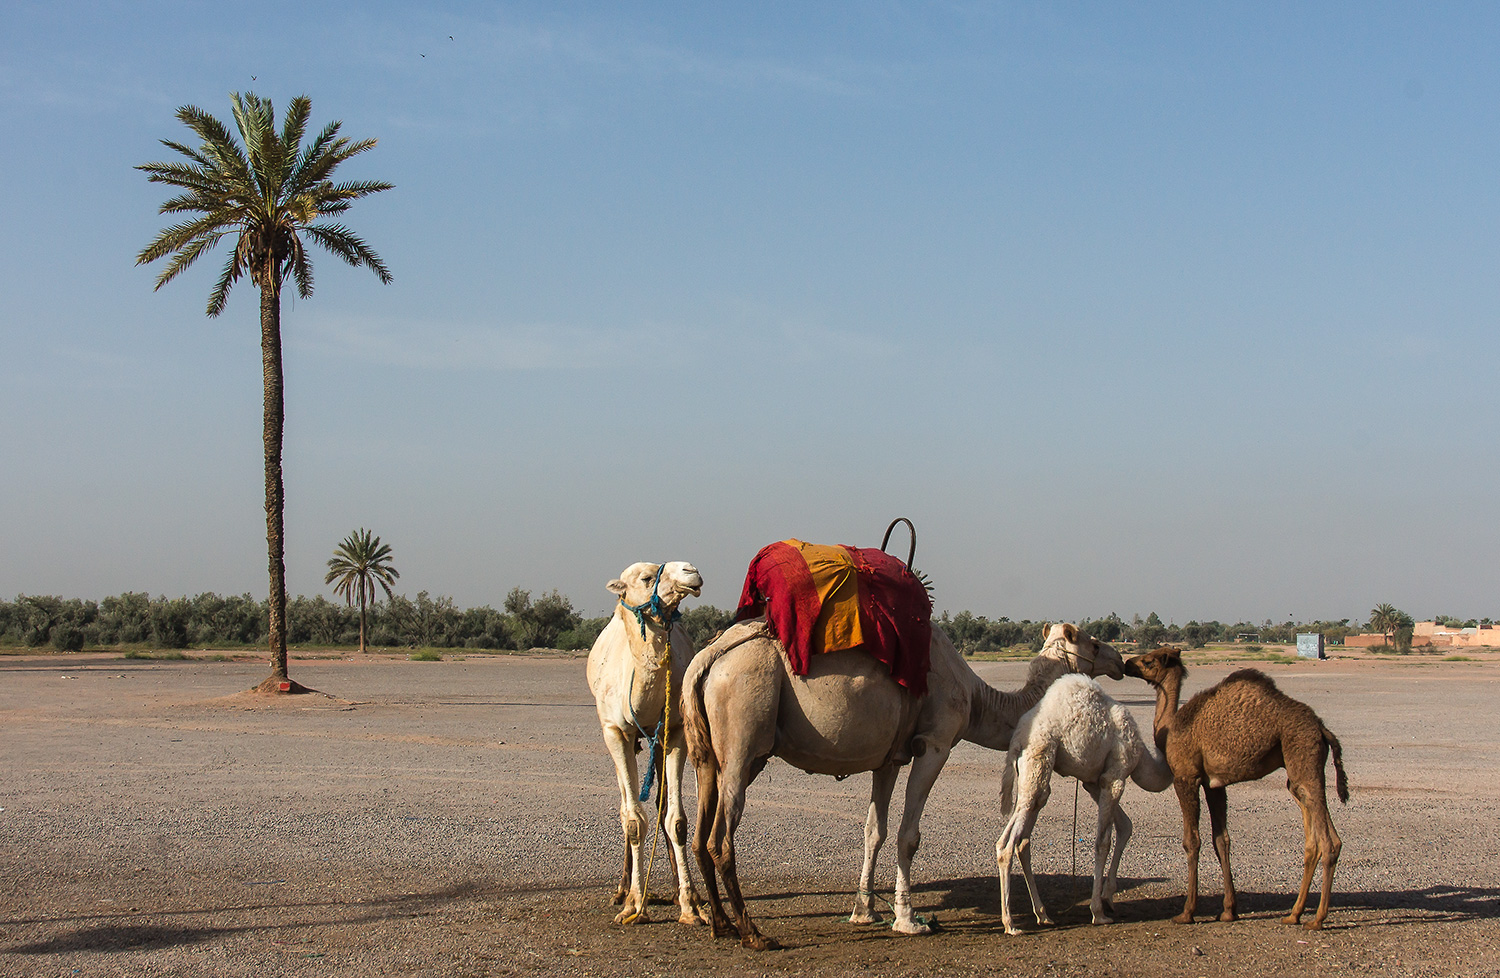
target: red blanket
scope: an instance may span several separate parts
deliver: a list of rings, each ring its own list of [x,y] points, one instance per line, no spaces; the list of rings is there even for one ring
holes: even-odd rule
[[[931,635],[931,601],[924,587],[900,560],[877,549],[812,545],[794,539],[768,545],[757,554],[749,567],[736,615],[737,621],[764,615],[773,636],[785,647],[795,674],[806,675],[812,654],[861,647],[887,666],[894,680],[917,695],[925,695]]]

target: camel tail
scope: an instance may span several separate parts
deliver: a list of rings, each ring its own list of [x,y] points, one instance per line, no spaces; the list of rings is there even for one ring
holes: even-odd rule
[[[1349,792],[1346,774],[1343,766],[1341,745],[1337,737],[1320,722],[1322,737],[1326,744],[1330,747],[1334,765],[1336,793],[1341,803],[1347,804],[1349,797]]]
[[[685,673],[682,700],[684,732],[691,760],[696,764],[709,763],[715,759],[711,735],[704,703],[703,687],[709,672],[717,660],[726,653],[760,634],[759,629],[747,628],[737,624],[724,631],[694,657]]]
[[[1001,798],[1001,821],[1008,821],[1014,811],[1015,805],[1015,788],[1018,764],[1018,751],[1014,747],[1007,752],[1002,771]]]

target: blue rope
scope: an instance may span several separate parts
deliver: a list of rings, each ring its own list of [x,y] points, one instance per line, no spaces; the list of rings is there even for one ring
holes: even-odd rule
[[[648,766],[644,776],[638,800],[642,802],[648,801],[655,778],[655,772],[657,760],[657,748],[661,741],[665,716],[657,724],[654,733],[649,733],[641,727],[635,713],[632,702],[627,701],[630,710],[632,723],[640,734],[646,738],[646,746],[648,753]],[[633,689],[635,671],[632,670],[630,687]]]

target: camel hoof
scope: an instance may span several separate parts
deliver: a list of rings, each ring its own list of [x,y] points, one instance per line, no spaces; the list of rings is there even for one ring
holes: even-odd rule
[[[1056,922],[1045,913],[1039,913],[1036,918],[1039,926],[1054,926]]]
[[[1304,928],[1308,930],[1322,930],[1323,926],[1322,921],[1314,920],[1304,925]]]
[[[705,921],[701,920],[698,913],[692,909],[683,909],[678,918],[678,923],[685,926],[702,926]]]
[[[1171,918],[1171,922],[1178,924],[1192,924],[1194,921],[1193,915],[1187,913],[1183,913]]]
[[[879,914],[869,910],[857,910],[852,912],[849,918],[849,922],[853,924],[866,924],[879,923],[882,919]]]
[[[1281,923],[1289,925],[1296,925],[1301,923],[1301,914],[1290,914],[1287,916],[1282,918]]]
[[[640,911],[632,910],[622,910],[614,919],[614,924],[625,925],[631,925],[647,923],[650,919],[643,907]]]
[[[934,933],[933,927],[928,923],[919,922],[915,920],[907,921],[896,920],[892,925],[892,930],[898,933],[911,936],[925,936]]]
[[[742,946],[755,951],[765,951],[782,950],[782,945],[774,939],[757,933],[741,938]]]
[[[1007,935],[1016,936],[1022,935],[1024,931],[1012,925],[1008,925],[1004,928]]]
[[[713,920],[711,912],[705,907],[700,905],[697,909],[698,916],[701,922],[706,925],[713,925]]]
[[[1239,920],[1238,915],[1233,911],[1228,910],[1221,912],[1217,919],[1221,922],[1233,922]]]
[[[1115,922],[1113,918],[1102,914],[1092,916],[1092,925],[1107,925],[1112,924]]]
[[[740,939],[740,934],[738,928],[726,918],[715,920],[711,918],[710,921],[712,937],[717,938],[727,938]]]

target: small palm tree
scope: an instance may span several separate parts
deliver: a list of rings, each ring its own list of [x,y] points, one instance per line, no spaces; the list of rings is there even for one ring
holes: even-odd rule
[[[313,295],[313,275],[305,243],[315,243],[352,265],[369,267],[384,284],[392,279],[380,257],[344,225],[319,221],[346,211],[354,200],[392,187],[376,180],[334,183],[331,176],[341,163],[375,146],[376,139],[353,141],[338,135],[341,122],[330,122],[310,144],[302,144],[312,105],[306,95],[291,99],[281,131],[277,132],[273,103],[250,93],[232,93],[231,99],[239,140],[217,118],[194,106],[182,106],[176,115],[202,142],[198,148],[165,139],[162,144],[187,160],[138,165],[152,181],[182,189],[161,205],[160,213],[194,215],[163,230],[137,257],[137,265],[173,256],[155,282],[158,290],[230,236],[235,243],[208,301],[207,314],[213,318],[223,312],[231,286],[245,274],[259,288],[263,368],[263,440],[269,571],[269,645],[273,675],[264,685],[270,688],[287,677],[282,453],[284,412],[280,301],[282,286],[290,276],[303,299]]]
[[[324,584],[334,584],[334,593],[345,597],[348,604],[352,607],[357,596],[359,607],[359,653],[367,652],[366,626],[367,606],[375,600],[375,588],[377,584],[383,589],[388,599],[393,597],[391,583],[401,575],[390,564],[391,548],[362,528],[349,535],[336,549],[334,555],[327,563],[329,568]]]

